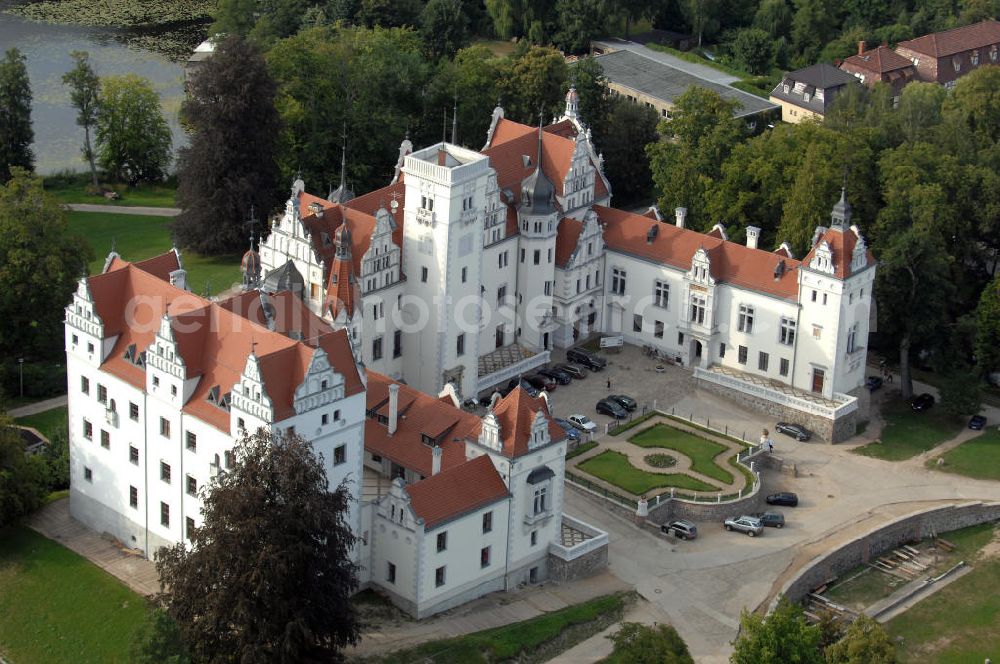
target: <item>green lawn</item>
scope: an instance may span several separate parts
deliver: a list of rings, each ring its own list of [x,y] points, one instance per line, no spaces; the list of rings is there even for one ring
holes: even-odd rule
[[[913,412],[908,403],[899,400],[883,404],[882,413],[886,423],[880,440],[855,449],[856,453],[891,461],[905,460],[924,452],[952,438],[960,432],[961,426],[936,407],[921,413]]]
[[[170,218],[121,214],[101,213],[69,212],[70,230],[86,238],[94,251],[95,257],[89,266],[90,274],[100,274],[113,242],[122,258],[129,261],[138,261],[169,251],[172,245],[168,224]],[[212,295],[228,288],[241,280],[240,271],[240,255],[204,256],[191,252],[181,252],[183,264],[188,273],[189,286],[194,293],[203,294],[207,282]]]
[[[977,557],[972,551],[978,550],[994,537],[994,528],[987,524],[943,535],[946,539],[958,545],[967,555],[962,558],[972,562],[973,570],[919,602],[912,608],[887,623],[886,627],[892,638],[902,637],[902,643],[897,645],[898,659],[903,663],[965,664],[971,662],[982,662],[991,656],[995,662],[1000,652],[1000,557],[995,553],[989,558]]]
[[[598,441],[588,441],[588,442],[579,444],[576,448],[567,452],[566,457],[567,460],[583,454],[598,446]]]
[[[412,648],[398,651],[382,657],[368,658],[361,661],[385,664],[408,664],[413,662],[450,664],[454,662],[465,664],[484,664],[488,662],[511,661],[525,653],[534,653],[572,626],[597,621],[610,624],[620,616],[628,599],[627,595],[616,594],[601,597],[545,614],[536,618],[502,627],[474,633],[459,637],[428,642]],[[587,633],[579,635],[584,638],[592,634]],[[561,644],[567,649],[572,643]],[[601,631],[595,626],[595,632]]]
[[[20,425],[33,427],[51,440],[56,433],[60,431],[67,434],[67,426],[68,411],[66,406],[61,406],[56,408],[33,415],[18,418],[14,421]]]
[[[936,458],[928,460],[928,467],[979,479],[1000,480],[1000,430],[993,428],[962,444],[943,455],[944,465],[938,467]]]
[[[716,464],[714,457],[730,449],[723,445],[660,423],[643,430],[630,438],[630,442],[643,448],[664,448],[674,450],[690,458],[692,462],[692,470],[730,485],[734,480],[732,473]]]
[[[654,489],[664,487],[672,487],[694,491],[718,491],[718,488],[683,473],[654,473],[639,469],[632,465],[625,455],[611,450],[608,450],[579,464],[577,468],[637,496],[641,496]]]
[[[147,605],[145,600],[112,577],[80,556],[24,527],[11,527],[0,531],[0,653],[13,664],[61,664],[66,662],[102,664],[127,661],[128,646],[133,635],[147,620]]]
[[[55,196],[61,203],[83,203],[122,206],[175,207],[176,188],[162,185],[143,184],[133,189],[124,184],[118,185],[103,184],[102,186],[117,191],[121,199],[115,200],[109,200],[101,196],[88,193],[89,180],[81,179],[70,182],[62,178],[46,180],[44,186],[46,191]]]

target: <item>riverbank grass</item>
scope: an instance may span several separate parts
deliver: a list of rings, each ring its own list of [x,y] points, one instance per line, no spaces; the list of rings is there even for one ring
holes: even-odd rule
[[[639,469],[632,465],[626,455],[612,450],[607,450],[578,464],[578,469],[624,490],[635,496],[642,496],[656,488],[673,487],[680,489],[705,492],[718,491],[718,488],[684,473],[654,473]]]
[[[882,405],[882,414],[886,423],[879,440],[854,449],[855,453],[890,461],[899,461],[908,459],[927,451],[952,438],[960,432],[961,426],[937,407],[923,412],[914,412],[906,401],[898,399]]]
[[[12,662],[31,662],[37,664],[60,664],[66,662],[103,664],[128,661],[129,642],[148,619],[147,601],[105,572],[71,551],[23,526],[15,526],[0,530],[0,655]]]

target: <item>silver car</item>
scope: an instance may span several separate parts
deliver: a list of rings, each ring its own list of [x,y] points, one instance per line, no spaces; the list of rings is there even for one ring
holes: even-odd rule
[[[734,531],[742,532],[752,537],[763,533],[763,526],[761,520],[755,517],[747,515],[743,515],[739,517],[726,519],[724,524],[727,531]]]

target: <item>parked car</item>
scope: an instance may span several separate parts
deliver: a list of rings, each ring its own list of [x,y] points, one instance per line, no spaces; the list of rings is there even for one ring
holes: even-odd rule
[[[565,419],[561,418],[554,418],[556,422],[565,432],[567,440],[574,442],[579,442],[582,437],[579,432],[572,423]]]
[[[586,416],[581,414],[573,414],[568,417],[567,420],[570,424],[578,429],[589,433],[597,430],[597,425]]]
[[[555,365],[555,368],[568,374],[575,379],[581,379],[586,378],[587,374],[586,370],[579,366],[574,364],[562,363]]]
[[[811,432],[801,425],[785,422],[778,422],[775,426],[775,430],[779,433],[789,436],[800,442],[805,442],[811,439]]]
[[[697,538],[697,528],[695,524],[687,520],[676,520],[662,525],[661,526],[661,532],[665,534],[672,534],[678,538],[684,540],[692,540]]]
[[[760,520],[755,517],[747,515],[744,515],[739,517],[726,519],[724,525],[727,531],[735,531],[744,533],[751,537],[762,534],[763,530],[763,526]]]
[[[761,521],[761,524],[766,527],[784,528],[785,520],[783,514],[775,512],[760,512],[753,515],[753,516]]]
[[[498,390],[502,396],[506,397],[512,390],[520,384],[520,386],[529,396],[534,397],[539,396],[539,390],[525,379],[520,379],[514,378],[509,381],[505,388]]]
[[[629,396],[620,394],[612,394],[605,398],[607,399],[616,402],[626,410],[630,412],[636,410],[637,406],[637,401]]]
[[[935,404],[935,399],[933,395],[929,393],[923,393],[916,397],[911,402],[911,407],[914,412],[922,412],[931,408]]]
[[[576,347],[567,351],[567,360],[574,363],[579,364],[593,371],[599,371],[606,367],[607,360],[594,354],[587,350],[580,347]]]
[[[968,425],[968,428],[974,430],[981,430],[985,427],[987,422],[987,418],[981,415],[975,415],[970,418]]]
[[[628,412],[618,403],[609,399],[602,399],[596,403],[596,409],[599,414],[604,414],[613,417],[618,420],[623,419],[628,417]]]
[[[556,390],[557,384],[555,380],[541,374],[531,374],[523,379],[538,390],[544,390],[550,392]]]
[[[798,505],[798,499],[797,494],[789,492],[780,492],[766,496],[766,503],[770,505],[774,505],[794,507]]]
[[[554,368],[543,368],[538,371],[539,374],[555,380],[559,385],[569,385],[573,378],[567,373]]]
[[[872,392],[879,389],[883,386],[883,378],[874,375],[872,376],[868,376],[866,380],[866,386],[869,391]]]

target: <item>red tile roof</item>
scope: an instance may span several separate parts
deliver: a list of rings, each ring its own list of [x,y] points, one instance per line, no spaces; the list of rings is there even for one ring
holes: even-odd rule
[[[686,270],[690,269],[692,258],[700,247],[708,252],[711,262],[711,276],[718,281],[757,290],[787,299],[796,299],[798,292],[796,270],[802,263],[793,259],[776,257],[774,253],[759,249],[754,249],[689,229],[683,229],[671,224],[653,221],[644,216],[602,206],[593,206],[604,227],[604,240],[607,248]],[[777,280],[773,277],[778,260],[784,260],[785,270]],[[659,230],[651,243],[647,241],[647,233],[654,224]]]
[[[507,457],[515,458],[530,453],[528,443],[536,414],[541,410],[548,419],[548,426],[551,442],[557,442],[565,439],[565,432],[552,418],[545,400],[541,397],[531,397],[519,385],[493,407],[493,412],[500,426],[500,434],[503,444],[503,452]]]
[[[351,237],[346,224],[342,224],[336,231],[335,245],[347,245],[346,251],[340,251],[334,256],[326,289],[325,306],[335,319],[343,309],[348,317],[353,317],[356,307],[360,306],[361,298],[355,271],[353,257],[350,249]]]
[[[911,40],[900,42],[897,47],[928,55],[936,58],[945,57],[969,50],[980,48],[1000,43],[1000,22],[990,19],[977,23],[944,31],[921,36]]]
[[[556,265],[561,268],[565,267],[568,261],[577,247],[579,237],[583,228],[583,223],[577,219],[566,217],[561,220],[557,228],[557,234],[555,250],[555,255]]]
[[[172,250],[161,255],[134,263],[139,268],[165,281],[169,281],[169,273],[181,268],[176,251]]]
[[[424,520],[424,528],[428,530],[468,513],[507,498],[509,494],[507,488],[488,455],[483,455],[406,487],[415,514]]]
[[[851,267],[854,251],[859,238],[853,229],[840,230],[835,228],[830,228],[817,241],[815,245],[802,260],[803,264],[808,265],[812,260],[818,247],[826,240],[831,250],[835,276],[842,279],[852,275]],[[867,256],[867,261],[870,265],[876,261],[869,250]]]
[[[870,71],[880,75],[888,72],[914,66],[912,61],[894,51],[886,46],[880,46],[874,49],[869,50],[859,55],[853,55],[845,59],[843,64]]]

